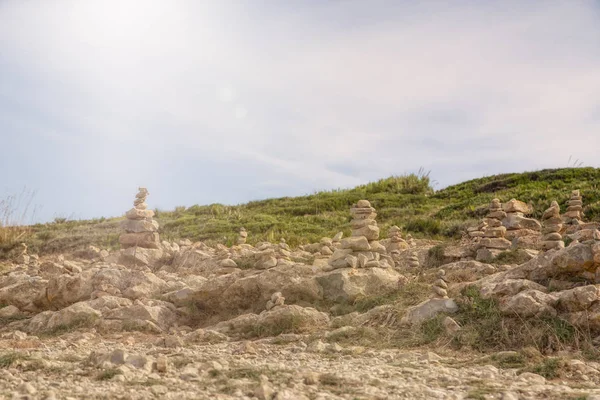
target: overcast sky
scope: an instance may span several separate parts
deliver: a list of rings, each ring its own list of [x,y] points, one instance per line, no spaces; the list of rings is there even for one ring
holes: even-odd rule
[[[35,191],[36,220],[118,216],[130,208],[138,185],[150,190],[149,206],[164,209],[210,203],[235,204],[257,199],[308,194],[318,190],[348,187],[425,168],[440,187],[489,174],[568,166],[570,156],[589,166],[600,167],[600,3],[596,1],[445,1],[308,0],[302,1],[86,0],[0,0],[0,199],[25,188]]]

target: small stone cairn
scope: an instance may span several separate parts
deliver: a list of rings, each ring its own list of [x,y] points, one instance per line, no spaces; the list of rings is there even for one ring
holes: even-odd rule
[[[119,239],[120,243],[123,248],[139,247],[153,249],[159,249],[160,243],[158,232],[158,222],[153,220],[154,212],[147,209],[146,199],[149,194],[148,189],[141,187],[139,190],[134,201],[134,207],[126,213],[126,219],[121,223],[121,227],[126,233],[122,234]]]
[[[406,237],[406,241],[409,246],[412,247],[416,247],[417,245],[416,240],[411,236],[413,235],[409,234]]]
[[[269,311],[278,306],[283,306],[285,301],[285,296],[284,298],[281,292],[275,292],[271,297],[271,299],[267,302],[266,306],[266,310]]]
[[[356,205],[351,208],[351,213],[353,218],[351,222],[352,236],[342,240],[340,248],[335,250],[328,263],[330,269],[344,268],[348,267],[357,268],[369,268],[373,267],[388,268],[393,266],[394,262],[391,257],[387,254],[386,248],[378,242],[379,234],[379,228],[375,219],[377,215],[375,210],[367,200],[359,200]]]
[[[445,270],[440,269],[437,274],[437,280],[433,283],[432,287],[433,297],[441,299],[447,299],[448,297],[447,291],[448,287],[447,283],[445,279]]]
[[[239,234],[237,240],[237,245],[247,244],[246,243],[248,235],[248,234],[244,227],[240,228]]]
[[[18,264],[23,264],[28,265],[30,261],[30,257],[28,254],[28,246],[24,243],[20,243],[18,253],[14,261]]]
[[[570,198],[567,202],[567,208],[566,212],[563,216],[563,220],[565,224],[570,225],[580,225],[582,221],[583,204],[582,197],[579,190],[573,190]]]
[[[291,262],[291,250],[289,246],[284,238],[281,238],[279,243],[275,251],[275,256],[278,261]]]
[[[563,221],[560,214],[560,207],[556,201],[552,201],[550,208],[544,211],[542,218],[543,227],[542,232],[543,237],[542,248],[545,250],[565,248],[565,245],[561,233],[560,233],[563,227]]]
[[[506,212],[503,211],[501,202],[497,199],[493,199],[489,207],[489,211],[484,221],[487,225],[483,237],[479,242],[479,249],[477,252],[477,260],[488,260],[496,256],[511,247],[511,242],[504,238],[507,230],[505,226],[503,226],[502,221],[506,216]]]
[[[393,225],[388,231],[389,243],[387,249],[388,253],[396,252],[404,250],[410,247],[406,241],[402,238],[401,233],[401,229],[397,226]]]
[[[485,220],[481,220],[477,227],[471,227],[467,229],[468,234],[469,238],[473,239],[475,241],[479,241],[485,234],[485,230],[486,230],[488,226]]]
[[[417,254],[414,252],[412,252],[408,260],[408,264],[410,268],[418,268],[420,267],[420,263]]]

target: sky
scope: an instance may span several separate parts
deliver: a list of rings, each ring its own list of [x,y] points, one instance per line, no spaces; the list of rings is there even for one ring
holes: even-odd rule
[[[0,0],[0,199],[27,190],[32,194],[35,213],[30,219],[43,222],[59,217],[73,219],[118,216],[130,208],[138,186],[149,188],[148,206],[165,210],[197,204],[237,204],[259,199],[310,194],[316,191],[350,187],[394,175],[428,170],[438,189],[470,179],[498,173],[567,167],[578,160],[585,166],[600,167],[600,2],[595,0],[489,1],[305,0],[301,1],[257,0]]]

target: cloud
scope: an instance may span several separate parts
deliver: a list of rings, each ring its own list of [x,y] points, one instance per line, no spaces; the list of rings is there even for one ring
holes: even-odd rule
[[[6,0],[0,4],[0,130],[15,134],[7,144],[18,152],[13,157],[30,166],[8,178],[6,192],[25,182],[38,188],[46,209],[69,215],[71,210],[85,217],[122,213],[139,182],[148,182],[157,205],[166,208],[181,204],[243,201],[264,196],[304,194],[319,189],[346,187],[424,167],[442,186],[487,174],[566,165],[570,155],[598,167],[600,73],[600,8],[594,1],[566,2],[418,2],[362,1],[290,3],[286,2],[242,3],[142,0],[59,0],[52,2]]]

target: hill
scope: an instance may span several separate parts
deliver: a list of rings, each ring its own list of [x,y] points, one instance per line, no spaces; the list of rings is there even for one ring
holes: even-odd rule
[[[156,217],[161,227],[162,240],[188,239],[231,245],[237,236],[238,229],[243,226],[249,233],[249,243],[254,244],[261,241],[277,241],[283,236],[291,246],[318,241],[322,236],[332,236],[340,230],[349,235],[350,207],[360,199],[368,199],[377,210],[379,223],[384,238],[390,226],[397,225],[414,236],[446,240],[460,238],[465,229],[484,215],[488,204],[495,197],[505,201],[515,198],[533,204],[537,219],[552,200],[557,200],[563,209],[572,189],[580,189],[584,198],[586,220],[600,220],[600,168],[566,168],[496,175],[467,181],[438,191],[433,190],[429,175],[423,173],[391,177],[351,189],[325,191],[306,196],[269,199],[233,206],[217,204],[201,206],[179,207],[172,211],[156,210]],[[72,251],[90,244],[108,248],[118,247],[119,222],[122,218],[75,221],[57,220],[53,223],[28,226],[23,238],[35,252],[42,254],[54,252]],[[5,255],[13,244],[6,239],[2,245]]]

